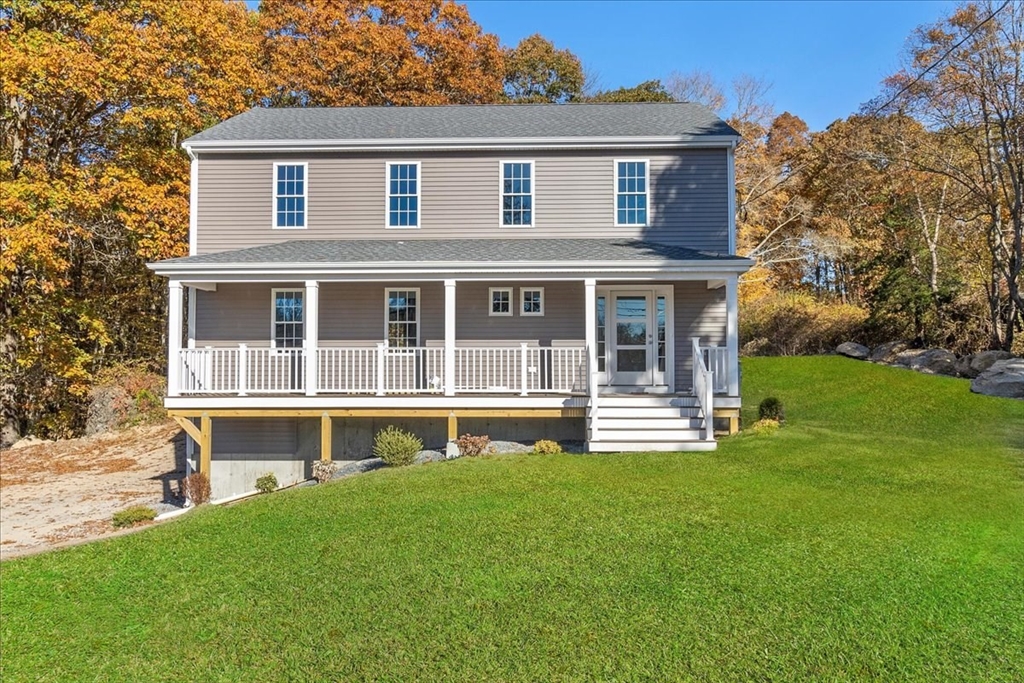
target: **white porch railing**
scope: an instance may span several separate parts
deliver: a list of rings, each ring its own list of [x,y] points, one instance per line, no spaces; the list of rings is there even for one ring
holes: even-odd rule
[[[713,374],[714,380],[713,392],[717,394],[721,394],[728,393],[729,376],[728,369],[728,348],[719,346],[701,346],[700,351],[706,366]]]
[[[539,347],[522,344],[514,347],[455,347],[455,393],[516,393],[522,395],[533,393],[582,394],[588,392],[587,353],[585,347]],[[444,347],[390,347],[382,343],[377,345],[320,347],[313,351],[312,360],[316,365],[316,394],[366,394],[374,395],[444,393]],[[180,382],[177,395],[230,394],[235,395],[305,393],[305,364],[310,357],[303,348],[285,349],[253,348],[243,344],[236,347],[212,347],[180,350],[177,360]]]
[[[714,374],[705,363],[704,354],[697,339],[693,339],[693,392],[704,415],[705,426],[704,441],[714,441],[713,414],[714,388]]]

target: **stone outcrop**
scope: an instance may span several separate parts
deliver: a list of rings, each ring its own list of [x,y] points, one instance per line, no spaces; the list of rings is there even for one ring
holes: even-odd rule
[[[996,361],[987,369],[979,374],[971,383],[971,391],[975,393],[1007,398],[1024,399],[1024,358],[1012,358]]]
[[[936,348],[923,351],[918,353],[911,358],[908,365],[911,369],[928,374],[937,374],[951,376],[957,376],[956,363],[957,359],[956,355],[949,351]]]
[[[974,354],[965,356],[959,359],[956,364],[958,372],[961,376],[969,378],[974,378],[990,368],[996,361],[1009,360],[1014,358],[1013,354],[1006,351],[999,350],[984,351]]]
[[[844,342],[835,349],[837,353],[844,356],[860,360],[866,360],[869,356],[871,350],[866,346],[853,342]]]
[[[897,355],[911,347],[910,342],[903,340],[888,342],[875,347],[870,353],[869,358],[872,362],[885,363],[891,363],[895,362]]]

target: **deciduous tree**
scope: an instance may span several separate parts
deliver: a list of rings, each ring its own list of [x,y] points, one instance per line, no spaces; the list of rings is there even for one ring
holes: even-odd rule
[[[271,84],[269,102],[274,105],[299,106],[402,105],[478,104],[498,101],[502,95],[503,61],[496,36],[486,33],[471,19],[465,6],[446,0],[307,0],[299,3],[288,0],[263,0],[259,12],[264,35],[265,68]]]
[[[503,51],[504,63],[504,92],[508,101],[526,103],[564,103],[577,100],[582,96],[585,79],[582,65],[578,57],[567,49],[557,49],[553,43],[538,33],[523,39],[515,48],[507,48]]]

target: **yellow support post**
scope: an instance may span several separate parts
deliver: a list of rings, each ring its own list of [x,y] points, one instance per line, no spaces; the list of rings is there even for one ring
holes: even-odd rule
[[[325,461],[332,461],[332,417],[325,411],[321,416],[321,459]]]
[[[458,438],[458,423],[456,415],[454,412],[450,412],[448,418],[448,440],[453,441]]]
[[[211,476],[212,444],[212,421],[207,413],[203,413],[201,417],[201,425],[200,429],[201,433],[200,448],[200,466],[199,471],[209,477]]]

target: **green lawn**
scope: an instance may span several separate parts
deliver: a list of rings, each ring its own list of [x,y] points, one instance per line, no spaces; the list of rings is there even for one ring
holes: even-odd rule
[[[789,424],[775,436],[726,438],[715,453],[483,457],[373,473],[325,486],[279,493],[227,508],[204,509],[139,534],[3,563],[0,593],[3,680],[250,680],[537,681],[560,680],[822,680],[1019,681],[1024,679],[1024,403],[969,395],[966,382],[833,358],[745,359],[746,423],[761,398],[773,393],[785,401]]]

